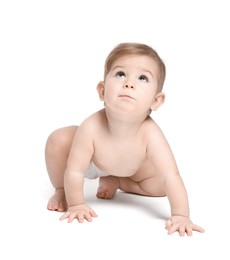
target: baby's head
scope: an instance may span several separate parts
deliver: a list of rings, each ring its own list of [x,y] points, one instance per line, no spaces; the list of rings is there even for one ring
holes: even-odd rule
[[[161,92],[163,88],[164,80],[165,82],[166,70],[165,65],[161,58],[159,56],[157,52],[151,47],[147,45],[139,43],[121,43],[115,47],[109,54],[105,62],[104,71],[104,80],[111,69],[114,62],[118,59],[124,56],[134,55],[138,55],[147,56],[153,59],[153,61],[157,64],[158,70],[157,80],[158,82],[158,92]]]

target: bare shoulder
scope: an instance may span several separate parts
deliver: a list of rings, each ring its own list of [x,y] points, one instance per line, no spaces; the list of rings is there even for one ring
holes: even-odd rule
[[[80,124],[79,128],[85,131],[85,130],[90,131],[96,132],[100,126],[104,124],[106,119],[104,109],[103,109],[94,113],[88,117]]]
[[[167,140],[163,132],[156,122],[150,117],[146,119],[145,124],[144,130],[145,140],[147,144],[147,151],[150,152],[150,151],[155,154],[155,153],[160,151],[161,150],[166,152],[167,149],[168,151],[171,149]]]
[[[157,137],[158,139],[160,135],[161,136],[164,137],[163,133],[161,129],[155,121],[149,116],[150,117],[147,117],[143,124],[143,128],[145,136],[146,139],[153,138],[155,139]]]
[[[145,123],[146,123],[145,136],[147,144],[147,153],[149,158],[153,161],[158,164],[158,163],[162,164],[167,165],[170,163],[174,163],[174,160],[172,151],[168,142],[162,130],[152,118],[148,118]],[[168,161],[168,163],[165,162]],[[172,166],[173,165],[169,166],[172,167]]]
[[[75,134],[75,137],[73,141],[76,145],[75,147],[80,145],[82,150],[84,146],[85,147],[93,147],[93,143],[95,138],[95,136],[100,130],[99,128],[103,119],[103,115],[102,111],[98,111],[89,116],[85,119],[83,121],[79,126]]]

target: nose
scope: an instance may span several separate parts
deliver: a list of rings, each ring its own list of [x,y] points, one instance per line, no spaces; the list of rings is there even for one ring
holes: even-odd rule
[[[134,86],[131,84],[126,84],[128,83],[124,84],[124,88],[129,88],[134,89]]]

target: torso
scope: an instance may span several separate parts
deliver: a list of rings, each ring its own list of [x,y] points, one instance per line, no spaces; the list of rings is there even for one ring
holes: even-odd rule
[[[139,181],[145,178],[148,178],[154,175],[154,167],[149,161],[147,155],[147,141],[146,134],[154,123],[150,117],[147,122],[143,122],[140,129],[136,135],[116,138],[110,134],[106,126],[106,118],[100,118],[98,123],[95,127],[96,131],[94,137],[94,154],[92,159],[98,168],[103,171],[111,175],[123,177],[131,177],[137,181]],[[99,120],[95,120],[96,123]]]

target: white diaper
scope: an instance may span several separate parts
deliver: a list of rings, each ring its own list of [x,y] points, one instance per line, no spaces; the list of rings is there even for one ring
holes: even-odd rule
[[[92,162],[91,162],[86,173],[85,172],[85,177],[89,179],[95,179],[99,177],[104,177],[110,175],[102,171]]]

